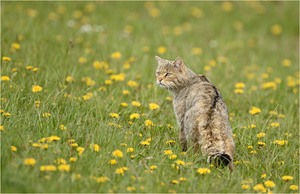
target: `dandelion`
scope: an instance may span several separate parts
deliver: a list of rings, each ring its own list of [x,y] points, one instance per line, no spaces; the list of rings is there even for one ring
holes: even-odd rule
[[[110,160],[109,160],[108,164],[113,165],[117,164],[117,160],[113,159],[112,159]]]
[[[99,183],[104,183],[110,180],[109,179],[109,178],[105,176],[100,177],[96,178],[96,182]]]
[[[130,79],[127,83],[128,86],[134,88],[138,87],[138,83],[135,81],[131,80]],[[124,93],[123,92],[123,94],[124,94]]]
[[[290,176],[286,175],[286,176],[281,177],[282,180],[287,182],[294,179],[292,178],[294,177]]]
[[[32,92],[35,93],[41,92],[43,88],[42,87],[38,85],[34,85],[33,87],[32,85]]]
[[[43,113],[42,116],[43,118],[47,118],[51,116],[51,114],[49,113]]]
[[[171,183],[174,184],[179,184],[179,181],[177,180],[172,180]]]
[[[105,70],[109,68],[109,67],[108,63],[107,63],[103,61],[94,61],[93,63],[93,67],[96,69],[101,69]]]
[[[58,166],[58,170],[64,172],[69,172],[70,170],[70,165],[68,164],[61,164]]]
[[[271,33],[276,36],[281,34],[282,30],[282,27],[278,24],[274,24],[271,28]]]
[[[283,145],[285,145],[289,142],[286,140],[274,140],[273,142],[274,144],[282,146]]]
[[[62,124],[59,126],[59,129],[65,131],[63,130],[67,130],[67,127]]]
[[[10,150],[13,152],[17,152],[17,147],[14,146],[10,146]]]
[[[242,89],[234,89],[234,93],[237,94],[243,94],[244,92],[244,90]]]
[[[268,188],[273,188],[277,185],[272,181],[268,180],[264,182],[264,185]]]
[[[232,11],[233,7],[233,4],[230,2],[223,2],[222,5],[222,9],[227,12],[228,12]]]
[[[261,192],[265,193],[267,190],[264,186],[263,184],[258,184],[254,186],[253,189],[258,192]]]
[[[109,56],[113,59],[120,59],[122,55],[120,52],[114,52]]]
[[[140,114],[136,113],[134,113],[130,115],[130,119],[132,120],[135,119],[139,119],[140,118]]]
[[[155,103],[149,103],[149,106],[150,110],[155,110],[159,109],[159,105],[158,105]]]
[[[261,178],[264,179],[267,177],[267,174],[265,173],[261,175]]]
[[[149,127],[154,126],[153,122],[150,120],[145,120],[144,124],[145,124],[146,127]]]
[[[7,61],[7,62],[11,61],[11,58],[6,56],[3,56],[2,59],[3,61]]]
[[[127,148],[126,152],[129,153],[130,153],[134,152],[134,148],[130,147],[128,148]]]
[[[69,161],[72,162],[76,162],[78,158],[74,157],[70,157]]]
[[[33,158],[25,158],[23,162],[23,164],[27,165],[28,166],[34,166],[36,164],[36,160]]]
[[[107,85],[111,85],[113,83],[112,80],[108,79],[104,81],[104,84]]]
[[[115,118],[119,118],[120,117],[119,114],[115,113],[110,113],[110,115],[109,113],[110,117]]]
[[[110,76],[110,79],[114,81],[124,81],[125,80],[125,76],[127,76],[123,73],[119,73],[121,74],[114,74]]]
[[[122,166],[121,168],[117,168],[115,171],[115,174],[118,174],[123,176],[125,172],[125,170]]]
[[[123,158],[123,154],[122,151],[121,151],[117,149],[118,150],[113,151],[112,154],[114,157],[119,158]]]
[[[272,122],[271,121],[270,126],[275,128],[279,127],[280,124],[277,122]]]
[[[242,184],[241,187],[243,190],[247,190],[251,187],[247,184]]]
[[[88,60],[84,57],[80,57],[78,60],[79,63],[81,64],[85,64],[87,61]]]
[[[271,89],[276,90],[277,86],[278,85],[274,82],[265,82],[267,83],[263,83],[261,87],[263,88],[261,89]]]
[[[166,53],[167,50],[166,47],[160,46],[157,50],[158,55],[159,54],[163,54]]]
[[[127,90],[123,90],[122,93],[124,95],[129,95],[131,93]]]
[[[150,8],[148,11],[148,13],[151,17],[156,18],[154,17],[159,17],[160,15],[160,10],[156,8],[152,7],[154,8]]]
[[[1,125],[0,127],[0,131],[4,131],[4,126]]]
[[[175,145],[176,141],[172,140],[168,140],[167,142],[166,140],[166,145]]]
[[[266,146],[266,143],[262,142],[258,142],[257,144],[259,145],[257,146],[264,147]]]
[[[260,108],[256,107],[251,107],[251,109],[249,111],[250,114],[253,115],[259,114],[261,112]]]
[[[1,76],[1,81],[9,81],[11,79],[7,76]]]
[[[145,146],[149,146],[150,144],[150,142],[148,141],[141,141],[140,144],[141,145]]]
[[[76,148],[78,155],[82,155],[85,150],[83,147],[77,147],[77,150]]]
[[[98,152],[100,151],[100,146],[97,144],[91,144],[90,146],[93,151]]]
[[[180,166],[185,166],[185,162],[181,160],[176,160],[175,163]]]
[[[207,168],[198,168],[197,173],[202,174],[200,175],[205,175],[211,173],[211,170]]]
[[[74,78],[71,76],[67,76],[65,79],[66,82],[70,83],[74,82]]]
[[[123,102],[119,105],[123,107],[128,107],[128,104],[125,102]]]
[[[148,168],[151,170],[153,170],[157,169],[157,166],[156,165],[152,165]]]
[[[132,101],[131,105],[135,107],[140,107],[141,105],[141,103],[137,101]]]
[[[298,186],[296,185],[290,185],[289,189],[295,191],[299,190],[298,189]]]
[[[52,165],[44,165],[40,166],[40,171],[43,172],[53,172],[57,170],[56,166]]]
[[[266,134],[262,132],[260,133],[259,133],[256,135],[258,139],[259,138],[265,137]]]
[[[192,7],[190,12],[192,16],[197,17],[195,18],[199,18],[203,17],[204,13],[203,12],[200,8],[194,7]]]
[[[164,154],[167,155],[172,155],[173,154],[172,150],[168,149],[166,150],[164,150]]]
[[[289,67],[291,65],[291,61],[289,59],[285,59],[282,61],[282,65],[285,67]]]
[[[170,154],[172,155],[169,155],[169,159],[172,160],[176,159],[177,157],[178,156],[174,154]]]
[[[66,164],[67,163],[65,159],[61,158],[58,158],[56,161],[57,164]]]

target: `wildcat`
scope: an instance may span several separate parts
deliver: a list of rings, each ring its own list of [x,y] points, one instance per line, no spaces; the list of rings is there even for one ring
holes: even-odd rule
[[[182,151],[187,151],[188,147],[188,140],[192,140],[195,152],[197,153],[201,151],[203,155],[208,156],[208,162],[215,164],[217,166],[228,166],[231,171],[233,170],[233,155],[235,147],[232,135],[232,130],[229,121],[227,108],[221,97],[220,93],[212,83],[203,75],[199,75],[195,73],[184,64],[182,58],[178,57],[173,61],[168,60],[155,56],[158,65],[156,71],[156,83],[160,86],[165,88],[172,92],[174,97],[173,104],[174,110],[180,129],[180,143],[182,147]]]

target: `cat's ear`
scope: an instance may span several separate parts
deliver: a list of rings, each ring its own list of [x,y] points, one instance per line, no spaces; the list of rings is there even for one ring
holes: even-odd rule
[[[163,59],[158,56],[155,56],[156,61],[159,63],[163,62]]]
[[[177,69],[181,70],[184,64],[184,63],[181,57],[177,57],[173,63],[174,65],[174,67],[179,68]]]

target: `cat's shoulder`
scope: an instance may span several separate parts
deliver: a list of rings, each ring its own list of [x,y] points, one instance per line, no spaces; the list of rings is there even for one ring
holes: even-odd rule
[[[204,75],[202,74],[198,74],[197,77],[201,82],[206,82],[211,83],[209,79]]]

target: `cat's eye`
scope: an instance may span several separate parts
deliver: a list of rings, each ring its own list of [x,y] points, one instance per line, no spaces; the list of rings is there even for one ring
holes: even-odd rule
[[[167,73],[166,72],[165,77],[170,76],[173,74],[171,73]]]

